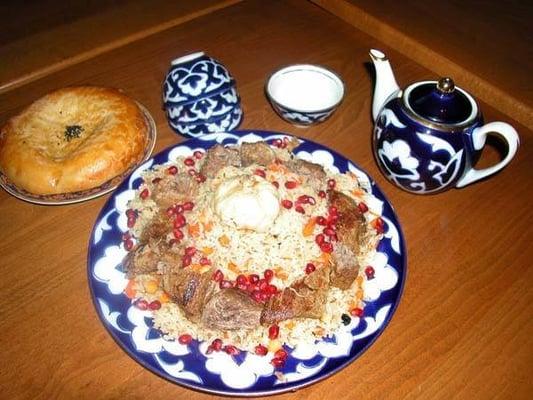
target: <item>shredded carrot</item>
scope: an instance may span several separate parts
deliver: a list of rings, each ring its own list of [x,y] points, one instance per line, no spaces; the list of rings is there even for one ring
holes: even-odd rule
[[[351,191],[352,194],[357,197],[362,197],[366,194],[365,193],[363,190],[359,189],[355,189]]]
[[[316,219],[315,217],[311,217],[304,227],[302,231],[303,236],[306,237],[307,237],[313,234],[316,223]]]
[[[275,276],[279,279],[283,281],[287,280],[288,278],[288,274],[282,270],[280,269],[276,270],[275,271]]]
[[[200,272],[200,271],[203,267],[202,265],[198,264],[194,263],[196,264],[192,264],[187,268],[189,268],[193,271],[196,272]]]
[[[218,240],[221,245],[225,247],[228,247],[230,243],[230,239],[225,235],[223,235],[219,237]]]
[[[356,279],[357,286],[361,287],[360,286],[362,285],[363,281],[363,278],[360,274]]]
[[[240,274],[241,271],[239,269],[236,264],[232,263],[234,262],[229,262],[228,265],[228,269],[236,274]]]
[[[162,303],[166,303],[170,301],[170,296],[165,292],[163,292],[159,297],[159,301]]]
[[[281,164],[273,163],[272,163],[267,166],[267,170],[275,172],[286,172],[287,170],[285,166]]]
[[[290,330],[292,330],[294,328],[295,324],[293,321],[290,321],[286,323],[286,327]]]
[[[280,349],[281,347],[281,343],[279,340],[275,339],[273,340],[271,340],[268,344],[268,351],[270,352],[274,352]]]
[[[133,279],[129,280],[127,285],[124,291],[127,297],[131,299],[131,298],[135,298],[136,294],[135,285],[135,281],[136,280]]]
[[[202,224],[205,232],[210,232],[212,230],[213,226],[213,222],[211,221],[207,221]]]
[[[322,252],[318,259],[317,260],[319,263],[328,264],[330,263],[331,257],[330,253],[328,253]]]
[[[159,285],[157,281],[155,280],[150,280],[144,283],[144,288],[146,292],[150,294],[154,294],[158,289]]]
[[[362,299],[363,295],[363,291],[359,290],[357,291],[355,296],[356,300],[360,301]]]
[[[200,229],[199,224],[189,224],[187,229],[188,229],[189,236],[190,235],[194,237],[196,237],[199,235],[200,231]]]
[[[206,247],[202,248],[202,253],[207,256],[211,255],[214,251],[214,248],[210,247]]]

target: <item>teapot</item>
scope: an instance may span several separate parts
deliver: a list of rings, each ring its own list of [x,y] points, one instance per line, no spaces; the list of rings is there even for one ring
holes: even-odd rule
[[[378,50],[372,49],[370,55],[376,71],[376,79],[372,107],[372,116],[374,121],[373,140],[373,149],[376,160],[382,172],[390,181],[408,192],[420,194],[438,193],[454,187],[460,188],[494,174],[506,166],[514,156],[519,145],[519,138],[515,129],[509,124],[502,122],[484,123],[478,104],[470,94],[455,85],[451,78],[443,78],[438,81],[423,81],[413,83],[403,90],[397,84],[390,64],[385,54]],[[492,133],[500,135],[507,145],[507,154],[502,160],[490,167],[483,169],[474,168],[486,141],[487,135]]]

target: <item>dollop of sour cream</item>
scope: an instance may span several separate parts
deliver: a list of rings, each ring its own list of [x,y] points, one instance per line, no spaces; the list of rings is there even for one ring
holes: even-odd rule
[[[280,201],[277,189],[269,182],[255,175],[243,175],[224,181],[217,187],[214,198],[214,210],[223,222],[238,229],[248,229],[260,232],[265,232],[273,224],[279,213],[280,209]]]

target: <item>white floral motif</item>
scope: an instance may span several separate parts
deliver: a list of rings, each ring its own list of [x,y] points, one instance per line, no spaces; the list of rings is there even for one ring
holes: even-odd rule
[[[400,186],[403,186],[397,179],[406,179],[414,181],[418,180],[420,176],[417,170],[419,163],[417,159],[411,156],[411,149],[406,141],[399,139],[391,143],[384,140],[382,148],[378,150],[378,158],[380,159],[382,166],[387,172],[389,179],[390,179]],[[403,172],[399,173],[392,170],[389,166],[397,159]]]

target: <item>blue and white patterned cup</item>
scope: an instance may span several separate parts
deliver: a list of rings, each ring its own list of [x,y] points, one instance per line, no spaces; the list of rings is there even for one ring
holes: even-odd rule
[[[175,59],[171,63],[171,67],[166,76],[163,86],[163,100],[169,124],[173,130],[183,135],[195,137],[204,133],[208,133],[232,130],[238,127],[242,119],[242,111],[235,81],[226,68],[218,61],[206,55],[202,52],[198,52]]]

